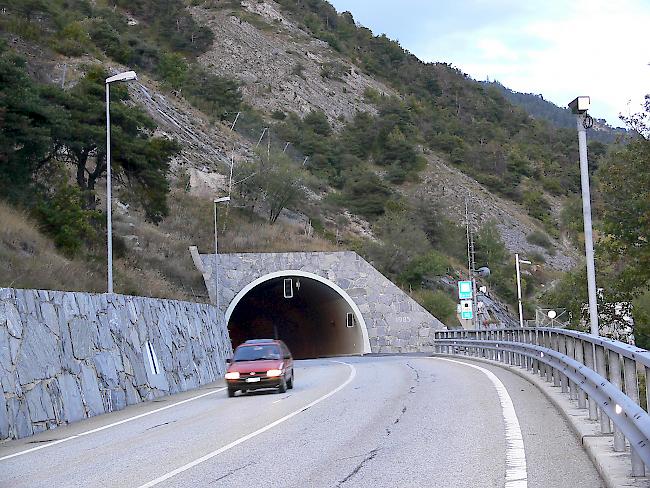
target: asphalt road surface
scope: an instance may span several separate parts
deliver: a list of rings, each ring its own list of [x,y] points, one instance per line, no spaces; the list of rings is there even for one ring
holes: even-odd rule
[[[508,371],[484,364],[435,358],[394,356],[296,361],[296,387],[284,394],[261,392],[228,399],[222,384],[212,385],[64,427],[26,439],[0,444],[0,487],[247,487],[402,487],[481,488],[494,487],[597,488],[605,485],[561,416],[534,386]]]

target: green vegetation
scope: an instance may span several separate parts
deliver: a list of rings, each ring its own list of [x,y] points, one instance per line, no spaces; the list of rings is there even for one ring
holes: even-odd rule
[[[444,63],[423,63],[384,35],[375,37],[369,29],[357,26],[353,17],[349,12],[338,14],[330,4],[321,0],[278,0],[284,10],[313,35],[329,43],[332,48],[346,55],[366,72],[385,81],[404,95],[404,111],[396,116],[408,114],[408,131],[400,126],[400,131],[408,138],[416,137],[429,147],[443,153],[461,169],[496,192],[518,201],[522,199],[522,183],[525,178],[533,178],[541,182],[551,174],[553,179],[545,184],[556,193],[566,194],[579,190],[579,175],[574,131],[554,129],[544,122],[531,119],[524,111],[509,104],[497,88],[485,86],[470,79],[466,75]],[[365,98],[370,101],[378,100],[377,94],[368,91]],[[400,135],[395,132],[392,142],[395,148],[399,147]],[[394,177],[398,183],[405,176],[398,170]],[[413,162],[400,161],[403,165],[413,169]],[[384,142],[392,129],[382,135]]]
[[[495,225],[492,223],[484,226],[478,233],[475,240],[475,259],[477,267],[486,266],[492,271],[486,281],[500,297],[510,304],[516,303],[516,279],[512,256],[508,253]],[[533,280],[529,279],[527,274],[522,274],[522,294],[529,295],[533,293],[534,289],[534,284]]]
[[[546,234],[540,231],[534,231],[527,235],[526,240],[530,243],[544,248],[548,250],[552,250],[552,243]]]
[[[440,290],[418,290],[413,293],[413,298],[417,300],[423,307],[447,326],[455,327],[459,326],[456,317],[456,302],[446,293]]]
[[[0,17],[0,28],[53,48],[65,55],[76,56],[91,54],[99,57],[105,55],[120,63],[145,72],[161,80],[167,88],[184,92],[190,102],[210,116],[220,120],[226,112],[237,111],[241,103],[241,95],[238,90],[239,85],[232,80],[211,74],[194,61],[195,57],[206,51],[214,41],[212,31],[206,27],[198,25],[187,10],[184,0],[115,0],[111,2],[83,0],[5,0],[7,14]],[[137,25],[129,25],[128,20],[121,7],[138,18]]]
[[[91,68],[85,77],[69,91],[35,83],[27,76],[23,60],[0,46],[0,109],[7,127],[0,137],[0,190],[5,198],[33,209],[43,225],[43,229],[51,234],[60,247],[70,253],[76,252],[85,240],[91,238],[96,218],[95,205],[95,186],[106,170],[104,82],[107,73],[97,68]],[[150,221],[159,222],[168,212],[166,196],[169,190],[167,176],[169,159],[180,149],[175,141],[153,136],[154,124],[141,110],[126,106],[123,102],[129,99],[125,87],[117,85],[112,91],[113,141],[116,150],[113,161],[116,177],[125,179]],[[75,187],[69,185],[63,168],[68,168],[75,177]]]

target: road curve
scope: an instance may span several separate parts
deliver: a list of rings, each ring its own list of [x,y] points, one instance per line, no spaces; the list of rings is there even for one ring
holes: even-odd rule
[[[604,484],[560,415],[534,386],[504,369],[468,361],[453,362],[435,358],[395,356],[312,360],[296,362],[296,387],[285,394],[261,392],[229,400],[219,384],[133,407],[25,439],[0,444],[0,487],[66,487],[89,486],[124,487],[330,487],[543,487],[598,488]],[[506,413],[511,407],[525,453],[517,458],[516,428]]]

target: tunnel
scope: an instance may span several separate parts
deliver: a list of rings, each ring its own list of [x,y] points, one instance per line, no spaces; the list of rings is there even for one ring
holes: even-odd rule
[[[264,277],[243,289],[233,300],[226,313],[228,328],[233,348],[249,339],[272,338],[284,340],[296,359],[300,359],[359,354],[370,352],[369,342],[364,320],[355,304],[347,294],[333,283],[315,275],[310,276],[291,274],[276,274]]]

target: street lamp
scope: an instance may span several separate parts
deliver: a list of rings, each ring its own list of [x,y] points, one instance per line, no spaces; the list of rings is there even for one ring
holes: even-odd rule
[[[230,196],[218,198],[213,200],[214,206],[214,239],[215,251],[214,266],[213,270],[215,281],[215,298],[216,308],[219,309],[219,295],[218,264],[218,204],[228,202],[230,201]]]
[[[106,198],[107,212],[107,247],[108,261],[107,265],[108,273],[108,293],[113,295],[113,275],[112,256],[113,252],[112,245],[112,205],[111,182],[111,154],[110,150],[111,146],[110,141],[110,92],[109,87],[110,83],[115,82],[137,80],[137,74],[133,71],[126,71],[110,77],[105,80],[106,94],[106,154],[107,174],[106,178],[107,182],[107,194]]]
[[[516,262],[516,275],[517,281],[518,303],[518,307],[520,327],[523,328],[523,319],[522,300],[521,283],[520,268],[520,264],[529,264],[527,265],[533,264],[527,260],[520,259],[518,253],[515,254]]]
[[[583,214],[588,290],[589,306],[591,330],[591,334],[595,336],[599,336],[599,331],[595,274],[595,267],[593,245],[593,237],[591,211],[586,136],[586,129],[593,125],[593,119],[586,113],[590,106],[590,97],[586,96],[580,96],[571,101],[568,105],[576,116],[577,124],[579,148]]]

